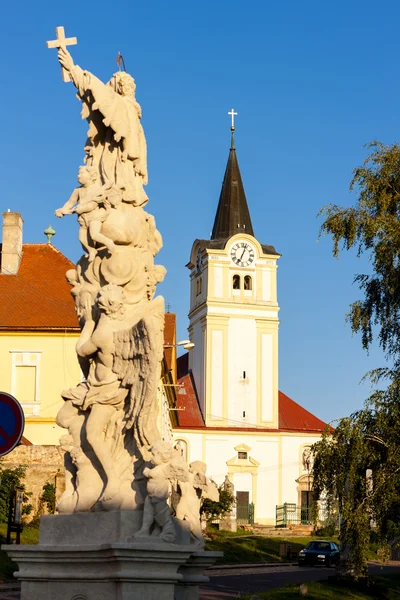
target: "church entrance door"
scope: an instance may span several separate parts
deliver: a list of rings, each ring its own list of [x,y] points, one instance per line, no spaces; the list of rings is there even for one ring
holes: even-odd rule
[[[311,513],[312,495],[312,491],[301,491],[301,524],[311,524]]]
[[[236,491],[236,518],[238,524],[245,524],[249,523],[249,492],[243,491]]]

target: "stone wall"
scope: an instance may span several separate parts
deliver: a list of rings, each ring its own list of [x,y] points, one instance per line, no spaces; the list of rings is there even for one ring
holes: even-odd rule
[[[2,459],[2,467],[7,468],[13,468],[22,465],[27,465],[26,477],[24,481],[27,492],[32,492],[32,496],[29,502],[33,505],[34,509],[29,517],[31,518],[39,511],[40,499],[43,492],[43,486],[49,482],[56,486],[56,496],[59,498],[64,488],[64,461],[63,457],[64,453],[58,445],[44,445],[46,446],[34,445],[28,446],[20,445]]]

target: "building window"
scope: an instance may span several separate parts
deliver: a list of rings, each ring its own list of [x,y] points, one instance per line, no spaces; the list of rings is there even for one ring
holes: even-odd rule
[[[240,276],[236,274],[236,275],[233,276],[233,289],[236,290],[240,289]]]
[[[250,291],[251,289],[252,291],[252,280],[251,276],[247,275],[244,278],[244,290]]]
[[[196,281],[196,296],[200,295],[202,292],[202,278],[198,278]]]
[[[11,393],[20,403],[24,411],[25,415],[39,416],[40,406],[40,371],[41,351],[12,350],[10,351],[12,359],[11,388]]]
[[[247,452],[239,451],[238,454],[238,459],[243,460],[247,460],[248,455]]]

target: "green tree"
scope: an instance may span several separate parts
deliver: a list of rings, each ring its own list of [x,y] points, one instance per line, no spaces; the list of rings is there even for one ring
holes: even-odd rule
[[[25,477],[27,466],[23,465],[13,468],[5,468],[1,463],[1,458],[0,460],[0,477],[1,481],[0,486],[0,522],[4,523],[8,521],[8,515],[10,495],[12,490],[16,487],[21,487],[24,492],[24,498],[22,512],[23,515],[30,514],[33,509],[32,505],[29,502],[29,498],[32,494],[25,491],[25,486],[23,481]]]
[[[203,502],[200,510],[200,514],[206,516],[207,521],[212,521],[212,520],[221,518],[225,515],[229,513],[232,509],[236,501],[235,497],[232,492],[227,489],[224,489],[224,484],[218,487],[219,493],[219,501],[217,502],[207,499],[206,498]]]
[[[341,250],[357,249],[358,255],[366,254],[372,267],[371,273],[355,275],[355,280],[364,296],[352,304],[347,317],[353,332],[361,334],[362,346],[368,351],[375,337],[391,364],[373,370],[367,375],[377,387],[365,404],[364,409],[340,420],[334,432],[326,431],[321,441],[314,446],[314,495],[326,499],[328,511],[334,501],[338,501],[342,524],[340,534],[349,566],[357,576],[365,573],[371,521],[376,524],[384,545],[393,527],[393,516],[399,513],[400,480],[400,336],[400,145],[385,146],[377,141],[368,145],[370,152],[363,165],[354,170],[350,189],[358,194],[356,205],[347,208],[331,205],[324,207],[321,212],[325,219],[320,232],[333,237],[333,253],[336,258]]]
[[[41,503],[46,505],[48,512],[52,514],[55,513],[56,505],[56,489],[54,484],[47,482],[43,487],[43,492],[40,499]]]

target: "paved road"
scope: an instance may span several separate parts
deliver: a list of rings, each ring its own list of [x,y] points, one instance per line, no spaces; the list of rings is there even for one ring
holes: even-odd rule
[[[200,600],[223,600],[239,598],[242,594],[254,594],[258,592],[282,587],[287,584],[294,583],[305,583],[311,581],[317,581],[325,579],[334,574],[334,569],[330,569],[319,567],[278,566],[280,567],[246,568],[230,570],[213,571],[210,577],[210,583],[201,588]],[[396,572],[400,572],[400,565],[384,566],[384,573]],[[377,565],[373,565],[369,567],[370,574],[380,574],[381,568]]]
[[[278,588],[290,583],[299,583],[324,579],[333,574],[333,570],[324,568],[309,568],[293,566],[280,567],[268,567],[247,569],[243,568],[239,570],[221,571],[213,572],[209,583],[201,589],[200,600],[222,600],[238,598],[244,594],[250,594],[275,588]]]
[[[334,573],[334,569],[318,568],[309,568],[293,566],[281,566],[277,567],[266,567],[212,570],[210,577],[210,583],[202,587],[200,594],[200,600],[223,600],[239,598],[243,594],[251,594],[260,591],[278,588],[290,583],[300,583],[325,579]],[[2,589],[0,584],[0,600],[19,600],[20,596],[18,591]],[[383,568],[385,573],[400,572],[400,562]],[[371,574],[377,574],[382,571],[377,564],[369,567]]]

